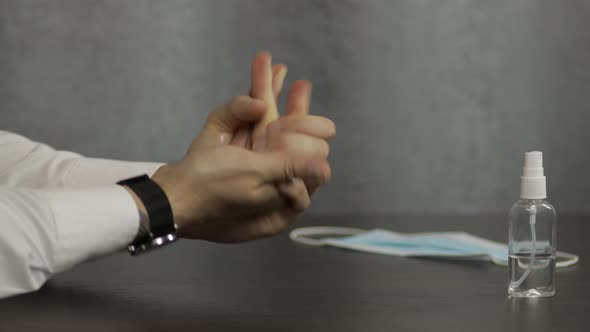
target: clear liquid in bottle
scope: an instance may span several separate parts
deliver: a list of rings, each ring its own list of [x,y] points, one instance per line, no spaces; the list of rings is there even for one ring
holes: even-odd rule
[[[555,272],[555,256],[551,254],[542,254],[536,255],[530,271],[526,278],[518,285],[512,283],[519,280],[529,267],[531,260],[530,254],[517,254],[509,256],[509,264],[511,284],[509,286],[508,293],[514,297],[549,297],[555,295],[555,282],[554,278]]]

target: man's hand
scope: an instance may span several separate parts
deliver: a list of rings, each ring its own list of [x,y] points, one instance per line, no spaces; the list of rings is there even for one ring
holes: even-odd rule
[[[280,192],[275,183],[289,181],[295,178],[309,179],[318,183],[327,182],[330,176],[330,168],[326,160],[316,154],[303,151],[270,151],[256,152],[230,144],[238,128],[260,121],[266,113],[267,107],[265,103],[247,96],[240,96],[211,113],[200,136],[193,142],[184,158],[177,163],[164,166],[155,173],[152,179],[160,185],[169,198],[180,236],[222,242],[233,242],[249,240],[276,234],[287,227],[295,219],[291,217],[299,213],[309,205],[309,198],[306,192],[292,192],[286,196]]]
[[[275,151],[288,151],[308,154],[327,159],[329,154],[330,148],[328,141],[333,138],[336,132],[335,126],[333,122],[325,117],[309,115],[309,109],[311,94],[311,83],[308,81],[301,80],[295,82],[291,88],[288,95],[286,112],[284,116],[272,122],[267,126],[266,133],[266,144],[268,149]],[[311,196],[321,184],[316,182],[312,179],[295,179],[292,184],[286,183],[280,184],[281,191],[285,192],[297,190],[295,187],[304,185]]]
[[[303,80],[297,81],[292,85],[288,95],[285,116],[280,117],[277,106],[277,101],[280,95],[287,72],[287,65],[281,64],[272,66],[272,59],[270,54],[266,52],[261,52],[256,55],[252,64],[250,96],[264,101],[267,106],[267,111],[263,118],[253,126],[244,126],[238,129],[232,140],[232,144],[257,150],[271,150],[294,151],[313,154],[327,158],[329,151],[328,141],[335,136],[335,126],[333,122],[325,117],[309,115],[309,110],[311,94],[311,82]],[[291,192],[299,192],[304,184],[310,196],[321,185],[308,179],[304,182],[300,179],[294,179],[293,183],[283,183],[279,184],[280,189],[287,195]]]

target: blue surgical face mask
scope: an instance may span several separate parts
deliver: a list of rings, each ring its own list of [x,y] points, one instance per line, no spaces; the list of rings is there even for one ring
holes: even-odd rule
[[[508,248],[506,244],[492,241],[463,232],[436,232],[405,234],[382,229],[366,230],[336,227],[307,227],[293,230],[290,234],[290,238],[296,242],[318,246],[331,246],[372,253],[398,256],[415,257],[423,257],[453,259],[490,261],[499,265],[508,265]],[[557,263],[558,267],[568,266],[576,263],[578,259],[576,255],[558,252],[558,256],[568,259]]]

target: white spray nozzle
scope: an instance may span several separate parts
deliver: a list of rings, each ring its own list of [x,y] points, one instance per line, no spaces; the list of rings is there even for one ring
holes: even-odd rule
[[[542,152],[535,151],[525,153],[525,158],[523,170],[523,174],[521,178],[521,198],[526,199],[544,199],[547,197],[546,192],[546,179],[544,175],[543,166]]]
[[[530,152],[525,152],[525,161],[523,171],[523,176],[528,177],[543,176],[543,167],[542,152],[536,151]]]

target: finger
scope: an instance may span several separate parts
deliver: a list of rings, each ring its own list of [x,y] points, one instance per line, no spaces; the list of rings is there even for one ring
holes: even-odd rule
[[[273,75],[271,65],[272,58],[270,53],[264,51],[255,55],[251,69],[251,94],[253,98],[263,99],[273,97],[272,92],[272,85]]]
[[[325,140],[307,135],[296,133],[284,133],[276,137],[268,140],[269,144],[268,147],[272,149],[283,151],[309,157],[318,158],[322,158],[324,159],[328,157],[330,149],[329,145]]]
[[[262,100],[267,104],[267,110],[264,117],[258,121],[253,130],[252,135],[253,150],[260,150],[264,148],[265,144],[266,128],[269,123],[279,118],[279,115],[273,93],[273,78],[271,64],[271,55],[267,52],[261,52],[255,56],[252,66],[252,78],[251,76],[252,97]]]
[[[312,87],[311,82],[304,80],[299,80],[294,83],[291,88],[288,95],[287,102],[286,115],[305,115],[309,114],[309,110],[311,94]]]
[[[239,217],[237,222],[223,222],[207,223],[191,225],[190,230],[179,230],[179,236],[187,238],[200,239],[223,243],[233,243],[247,241],[274,235],[288,228],[289,224],[295,221],[295,216],[289,215],[283,215],[278,212],[272,212],[264,215]]]
[[[267,140],[272,140],[273,136],[283,133],[291,132],[303,134],[322,139],[328,140],[334,137],[336,133],[336,128],[334,122],[327,118],[319,116],[307,115],[293,115],[283,117],[276,121],[270,124],[267,130]]]
[[[251,163],[259,173],[262,179],[268,182],[285,181],[290,181],[295,178],[308,178],[313,179],[319,183],[324,183],[328,181],[330,177],[330,167],[326,159],[320,158],[307,157],[291,153],[281,152],[267,152],[262,154],[258,154],[253,158],[257,158]]]
[[[250,140],[251,130],[250,126],[243,126],[245,127],[240,127],[234,134],[231,141],[231,144],[237,146],[245,148],[250,149]]]
[[[272,69],[273,73],[273,79],[272,83],[273,87],[273,93],[275,101],[276,102],[278,101],[284,82],[288,69],[286,65],[282,64],[277,64],[279,65],[274,65]]]
[[[258,186],[256,189],[250,191],[245,199],[246,204],[244,205],[244,209],[247,209],[249,214],[253,214],[262,215],[281,210],[290,205],[290,197],[285,196],[280,193],[279,189],[275,183],[269,183]]]
[[[296,219],[295,215],[279,213],[275,212],[258,218],[241,223],[235,223],[226,229],[220,242],[239,242],[257,239],[272,236],[287,229]]]
[[[308,194],[311,197],[323,183],[321,183],[318,181],[314,179],[306,179],[302,180],[304,181]]]
[[[296,214],[302,213],[306,209],[310,206],[310,198],[305,184],[302,179],[297,178],[290,182],[282,182],[278,184],[279,191],[288,201],[288,205],[291,211]]]
[[[247,96],[239,96],[234,98],[229,102],[210,113],[206,123],[206,128],[213,129],[222,132],[232,133],[237,129],[241,127],[260,120],[264,115],[267,109],[267,105],[263,101]]]
[[[284,82],[288,69],[286,65],[282,64],[272,65],[272,74],[273,78],[272,82],[273,90],[275,101],[278,100],[283,87]],[[248,95],[253,97],[253,89],[251,86]]]

